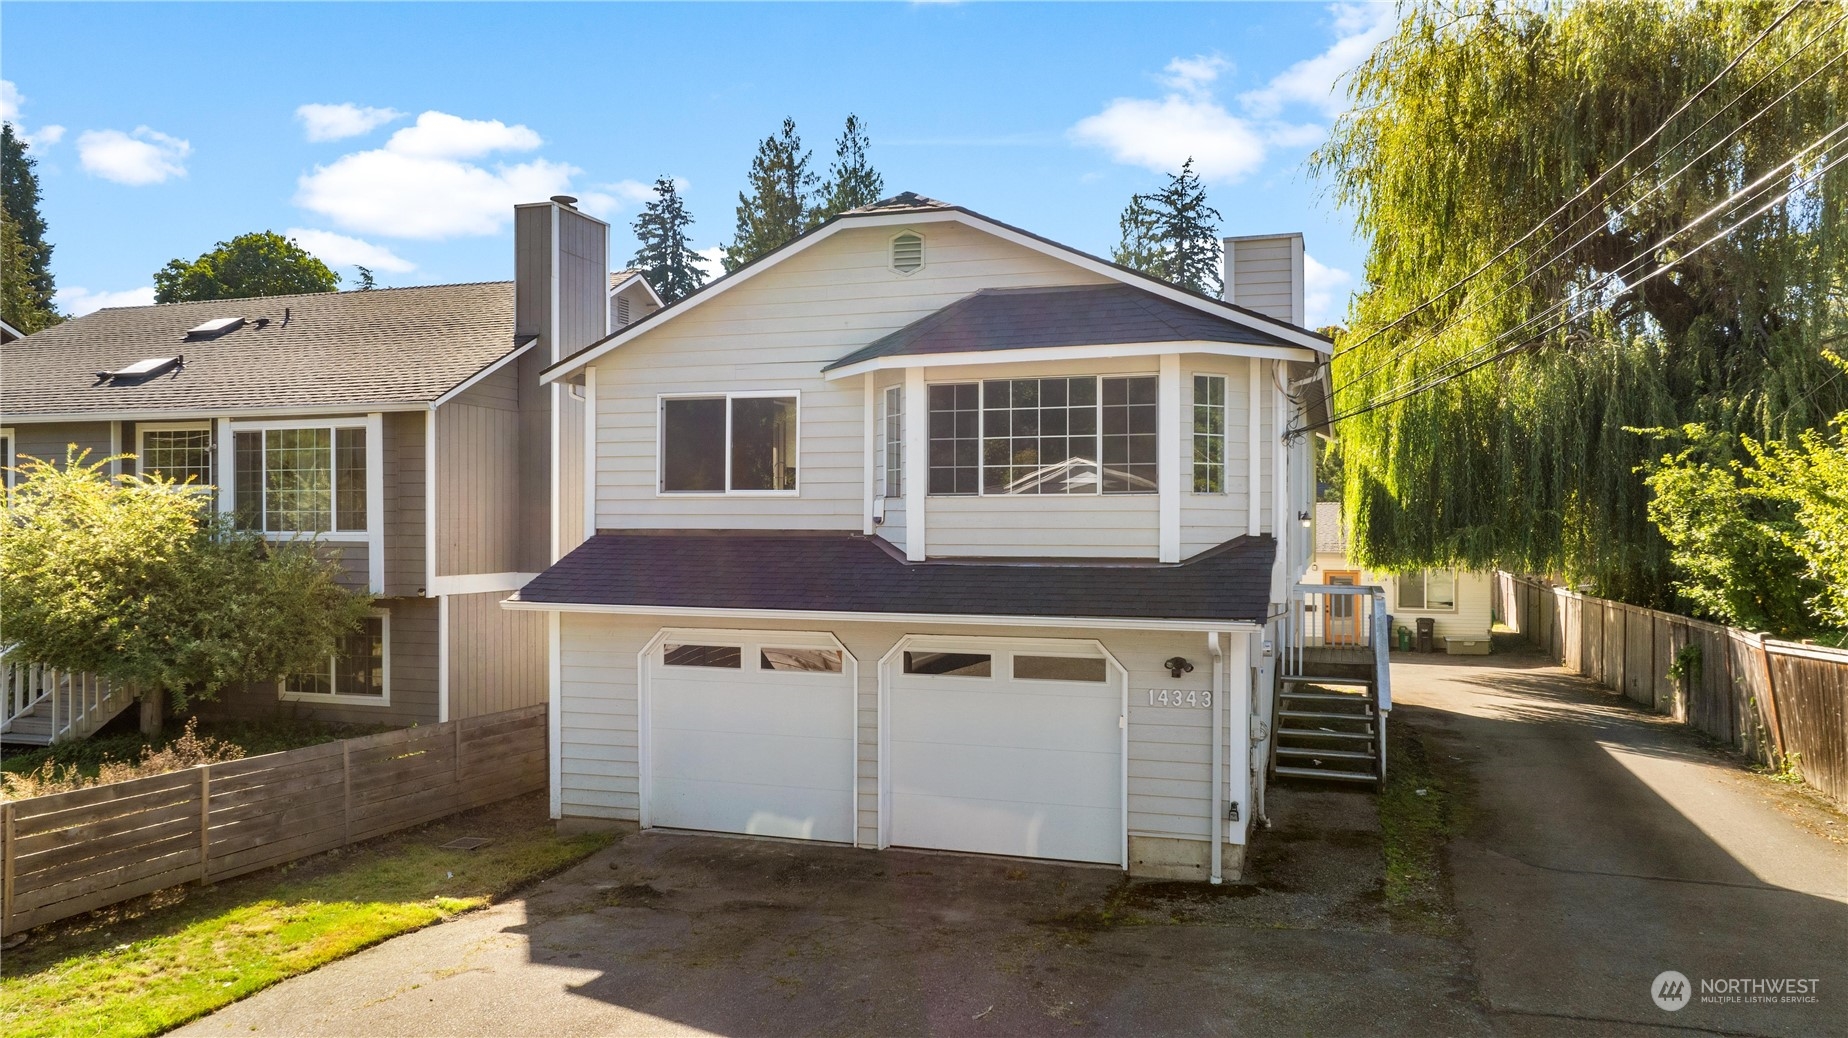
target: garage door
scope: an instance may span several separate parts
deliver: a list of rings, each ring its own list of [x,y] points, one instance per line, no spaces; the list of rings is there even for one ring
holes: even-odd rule
[[[1069,860],[1120,863],[1123,847],[1121,685],[1116,667],[1094,650],[1063,648],[1016,649],[981,643],[956,643],[915,642],[892,662],[889,676],[890,842],[894,845]]]
[[[851,843],[854,835],[854,712],[851,658],[826,634],[727,636],[712,632],[673,632],[651,653],[649,681],[650,775],[650,824],[656,826]]]

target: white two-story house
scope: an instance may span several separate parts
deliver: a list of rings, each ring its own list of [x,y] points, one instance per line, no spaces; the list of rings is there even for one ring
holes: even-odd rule
[[[540,378],[582,400],[581,442],[558,444],[561,465],[581,468],[582,540],[503,605],[544,615],[549,638],[552,814],[563,821],[618,820],[654,827],[1108,863],[1138,875],[1221,880],[1238,876],[1249,829],[1260,814],[1280,616],[1310,558],[1311,452],[1299,429],[1325,418],[1327,339],[1301,326],[1301,237],[1229,240],[1230,302],[1191,293],[959,207],[907,194],[841,216],[741,270],[548,366]]]

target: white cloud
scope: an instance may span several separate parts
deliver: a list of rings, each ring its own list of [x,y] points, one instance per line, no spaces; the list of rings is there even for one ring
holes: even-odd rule
[[[1176,92],[1159,100],[1120,98],[1111,101],[1101,112],[1081,120],[1069,131],[1073,141],[1106,149],[1116,161],[1143,167],[1157,173],[1175,173],[1189,157],[1195,159],[1195,169],[1205,181],[1234,182],[1258,168],[1264,160],[1267,146],[1259,131],[1205,95]]]
[[[379,126],[403,117],[405,113],[389,108],[362,107],[351,103],[331,104],[310,103],[299,106],[294,113],[304,126],[306,139],[311,142],[332,141],[365,134]]]
[[[74,316],[82,316],[103,308],[152,305],[155,301],[155,290],[151,285],[120,291],[93,291],[79,287],[63,287],[58,290],[53,304],[60,310]]]
[[[396,273],[408,273],[416,270],[416,265],[385,248],[363,240],[323,230],[303,228],[291,228],[283,233],[304,249],[327,264],[335,266],[364,266],[373,270]]]
[[[706,274],[708,283],[724,275],[723,259],[725,252],[724,245],[715,245],[707,249],[695,251],[700,260],[699,266]]]
[[[1230,71],[1233,66],[1224,59],[1216,55],[1197,55],[1192,58],[1176,58],[1170,61],[1158,79],[1168,90],[1193,96],[1202,96],[1222,73]]]
[[[607,220],[615,214],[627,209],[635,208],[655,198],[653,183],[644,183],[631,179],[616,182],[594,185],[580,196],[579,207],[595,216]],[[676,179],[677,189],[684,192],[686,182]]]
[[[13,82],[9,80],[0,79],[0,119],[12,121],[18,118],[25,99]]]
[[[22,138],[31,146],[38,148],[45,148],[56,144],[62,140],[66,132],[66,128],[62,125],[52,124],[40,127],[36,130],[29,133],[21,131]]]
[[[1246,112],[1256,118],[1273,118],[1291,104],[1312,106],[1328,117],[1340,114],[1346,107],[1342,81],[1382,41],[1391,35],[1396,25],[1396,7],[1390,3],[1359,4],[1343,3],[1330,7],[1337,39],[1328,49],[1313,57],[1296,63],[1272,79],[1265,87],[1241,94],[1238,99]]]
[[[1304,291],[1305,317],[1308,328],[1319,328],[1344,319],[1353,290],[1353,275],[1347,271],[1323,265],[1305,252],[1304,257]]]
[[[0,119],[13,123],[16,133],[29,147],[43,149],[59,143],[67,129],[60,125],[46,125],[30,131],[20,119],[21,112],[27,99],[12,81],[0,79]]]
[[[496,164],[492,169],[462,160],[500,151],[529,151],[543,143],[537,133],[524,126],[464,119],[434,111],[421,114],[415,125],[396,131],[382,148],[348,154],[299,178],[295,204],[324,216],[342,228],[361,233],[423,239],[495,234],[511,220],[513,205],[567,192],[572,177],[581,171],[569,165],[540,158],[514,165]]]
[[[455,159],[476,158],[498,151],[531,151],[543,143],[538,134],[524,125],[509,126],[497,120],[470,120],[435,111],[427,111],[419,116],[415,125],[396,131],[386,144],[386,149],[396,154],[414,157]]]
[[[191,150],[189,142],[140,126],[131,134],[116,130],[87,131],[78,136],[77,145],[83,169],[92,174],[121,184],[137,186],[159,183],[173,177],[185,177],[184,160]]]

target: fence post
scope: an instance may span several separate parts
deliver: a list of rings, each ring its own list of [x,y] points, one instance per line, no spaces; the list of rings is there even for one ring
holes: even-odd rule
[[[450,722],[454,727],[453,775],[458,794],[460,792],[464,770],[462,762],[463,745],[461,724],[459,720]]]
[[[1753,633],[1750,640],[1751,650],[1760,672],[1764,694],[1763,708],[1772,740],[1775,757],[1770,763],[1775,767],[1782,767],[1785,754],[1784,740],[1781,731],[1780,713],[1776,699],[1774,669],[1769,666],[1769,655],[1765,642],[1765,636],[1761,633]]]
[[[199,837],[200,873],[198,882],[202,886],[208,883],[209,866],[210,774],[211,764],[198,765],[200,806],[199,813]]]
[[[343,823],[342,846],[350,843],[352,800],[350,752],[350,740],[342,740],[343,798]]]
[[[0,804],[0,843],[4,844],[3,863],[0,867],[0,933],[10,933],[13,910],[15,883],[15,810],[13,803]]]

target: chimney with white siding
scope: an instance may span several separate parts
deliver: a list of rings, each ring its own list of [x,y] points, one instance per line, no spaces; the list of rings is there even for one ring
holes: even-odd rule
[[[1224,298],[1229,302],[1300,326],[1304,324],[1304,240],[1300,231],[1282,234],[1236,236],[1223,239],[1223,262]]]

